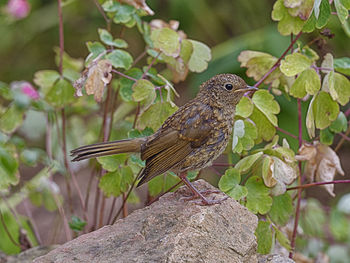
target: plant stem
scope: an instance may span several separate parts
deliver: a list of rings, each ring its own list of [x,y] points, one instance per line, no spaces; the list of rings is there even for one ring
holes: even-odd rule
[[[132,65],[132,67],[136,65],[145,55],[146,57],[147,51],[146,50],[142,52],[134,61]]]
[[[149,64],[147,68],[143,74],[141,78],[141,79],[145,78],[146,75],[152,66],[160,55],[161,54],[161,50],[153,59],[150,64]]]
[[[297,140],[298,140],[298,137],[291,133],[277,126],[275,127],[276,129],[277,130]]]
[[[225,163],[213,163],[212,166],[223,167],[231,167],[235,166],[235,164]]]
[[[43,244],[40,236],[38,228],[35,222],[31,211],[28,206],[26,199],[23,203],[26,213],[29,219],[29,221],[33,227],[32,228],[39,245],[41,245]]]
[[[281,61],[292,48],[295,43],[299,38],[301,36],[302,32],[301,32],[299,33],[298,33],[290,44],[289,46],[279,58],[276,62],[266,74],[253,86],[256,87],[257,87],[262,84],[265,79],[279,66]]]
[[[293,187],[290,187],[286,189],[287,191],[292,190],[308,188],[310,187],[323,185],[332,184],[349,183],[350,183],[350,180],[334,180],[336,181],[319,182],[312,183],[308,184],[301,185]]]
[[[60,203],[58,196],[55,194],[52,195],[53,197],[61,217],[63,221],[64,228],[66,237],[67,242],[68,241],[72,240],[72,234],[69,227],[68,221],[63,208],[61,204]]]
[[[171,191],[175,188],[183,183],[184,182],[180,181],[179,182],[175,184],[170,188],[166,191],[160,194],[156,197],[146,204],[146,206],[148,206],[157,201],[161,197],[167,193]]]
[[[119,75],[135,82],[138,81],[138,80],[125,74],[114,69],[112,69],[112,73],[113,72]]]
[[[127,217],[128,215],[128,209],[127,204],[126,202],[127,198],[125,193],[122,194],[123,200],[123,204],[124,202],[123,209],[123,218]]]
[[[109,20],[101,6],[98,2],[97,0],[93,0],[99,12],[100,12],[104,19],[108,27],[109,24],[110,26],[110,18]]]
[[[343,144],[344,143],[346,139],[343,137],[339,142],[335,148],[335,150],[333,151],[337,152]],[[346,132],[345,135],[346,136],[348,136],[350,133],[350,127],[349,127]]]
[[[130,187],[125,199],[123,199],[123,202],[121,206],[114,217],[112,221],[113,222],[107,222],[110,224],[114,224],[118,218],[118,217],[123,209],[124,206],[135,185],[137,180],[138,180],[138,176],[137,178],[136,176]]]
[[[302,187],[298,189],[297,199],[296,212],[294,221],[294,225],[291,242],[291,251],[289,254],[289,258],[293,259],[293,255],[295,248],[295,243],[297,232],[298,225],[299,221],[300,211],[301,197]],[[298,126],[299,132],[298,136],[299,144],[299,148],[301,147],[302,143],[302,118],[301,113],[302,115],[301,106],[301,100],[299,99],[297,100],[298,108]],[[302,164],[300,160],[298,163],[299,170],[298,183],[299,187],[302,183]]]

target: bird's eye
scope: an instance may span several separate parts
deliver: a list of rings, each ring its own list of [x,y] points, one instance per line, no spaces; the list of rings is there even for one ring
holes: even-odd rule
[[[226,90],[232,90],[233,89],[233,85],[230,83],[226,83],[224,86]]]

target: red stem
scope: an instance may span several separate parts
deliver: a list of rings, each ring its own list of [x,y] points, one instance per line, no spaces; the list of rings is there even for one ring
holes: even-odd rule
[[[135,82],[139,80],[137,79],[136,79],[125,74],[114,69],[112,69],[112,73],[113,72],[119,75]]]
[[[331,184],[350,183],[350,180],[337,180],[333,181],[323,182],[318,182],[307,184],[297,186],[293,187],[287,188],[287,191],[291,190],[302,189],[311,187],[315,186]]]
[[[301,197],[302,187],[298,189],[297,199],[296,212],[295,216],[293,232],[291,242],[291,251],[289,254],[289,258],[293,259],[293,255],[295,248],[295,243],[297,232],[298,224],[300,215],[300,211]],[[299,148],[301,147],[302,143],[302,119],[301,112],[302,114],[301,107],[301,100],[299,99],[297,100],[298,106],[298,126],[299,132],[298,136],[299,144]],[[300,160],[298,163],[299,170],[298,183],[299,187],[302,183],[302,164]]]
[[[348,141],[350,141],[350,138],[344,134],[343,133],[339,133],[339,135],[343,138]]]
[[[302,32],[296,35],[296,36],[290,44],[289,46],[284,52],[281,56],[271,68],[254,86],[255,87],[257,87],[262,84],[265,79],[279,66],[281,61],[292,48],[295,43],[299,38],[301,36]]]

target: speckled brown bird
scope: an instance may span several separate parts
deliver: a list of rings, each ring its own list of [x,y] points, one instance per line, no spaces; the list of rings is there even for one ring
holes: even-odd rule
[[[177,174],[180,178],[191,190],[195,196],[201,198],[203,204],[207,205],[219,203],[221,200],[209,200],[192,185],[186,177],[186,171],[191,170],[198,170],[208,166],[224,151],[228,143],[233,127],[236,106],[244,94],[252,92],[257,88],[247,86],[244,80],[236,75],[230,74],[220,74],[213,77],[201,85],[199,92],[195,98],[181,107],[163,123],[163,124],[154,134],[147,137],[107,142],[84,146],[76,149],[71,152],[74,157],[73,161],[77,161],[90,158],[121,153],[137,152],[141,153],[141,159],[146,161],[145,168],[141,170],[138,178],[140,179],[138,186],[142,185],[156,176],[160,175],[170,170]]]

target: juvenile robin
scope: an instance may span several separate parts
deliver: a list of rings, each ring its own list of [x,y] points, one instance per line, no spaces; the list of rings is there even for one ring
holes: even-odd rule
[[[100,143],[84,146],[71,151],[73,157],[73,161],[78,161],[90,158],[115,154],[136,152],[141,153],[141,159],[146,161],[146,164],[139,174],[139,186],[147,182],[156,176],[160,175],[170,170],[177,174],[193,193],[195,197],[199,197],[204,205],[209,205],[219,203],[223,200],[209,200],[199,191],[194,187],[186,177],[188,170],[198,170],[209,166],[225,149],[227,145],[233,129],[234,119],[236,106],[244,94],[248,94],[254,92],[256,88],[248,86],[245,81],[236,75],[230,74],[218,74],[202,84],[196,97],[181,107],[163,123],[161,127],[152,135],[142,138],[129,139],[123,140]]]

